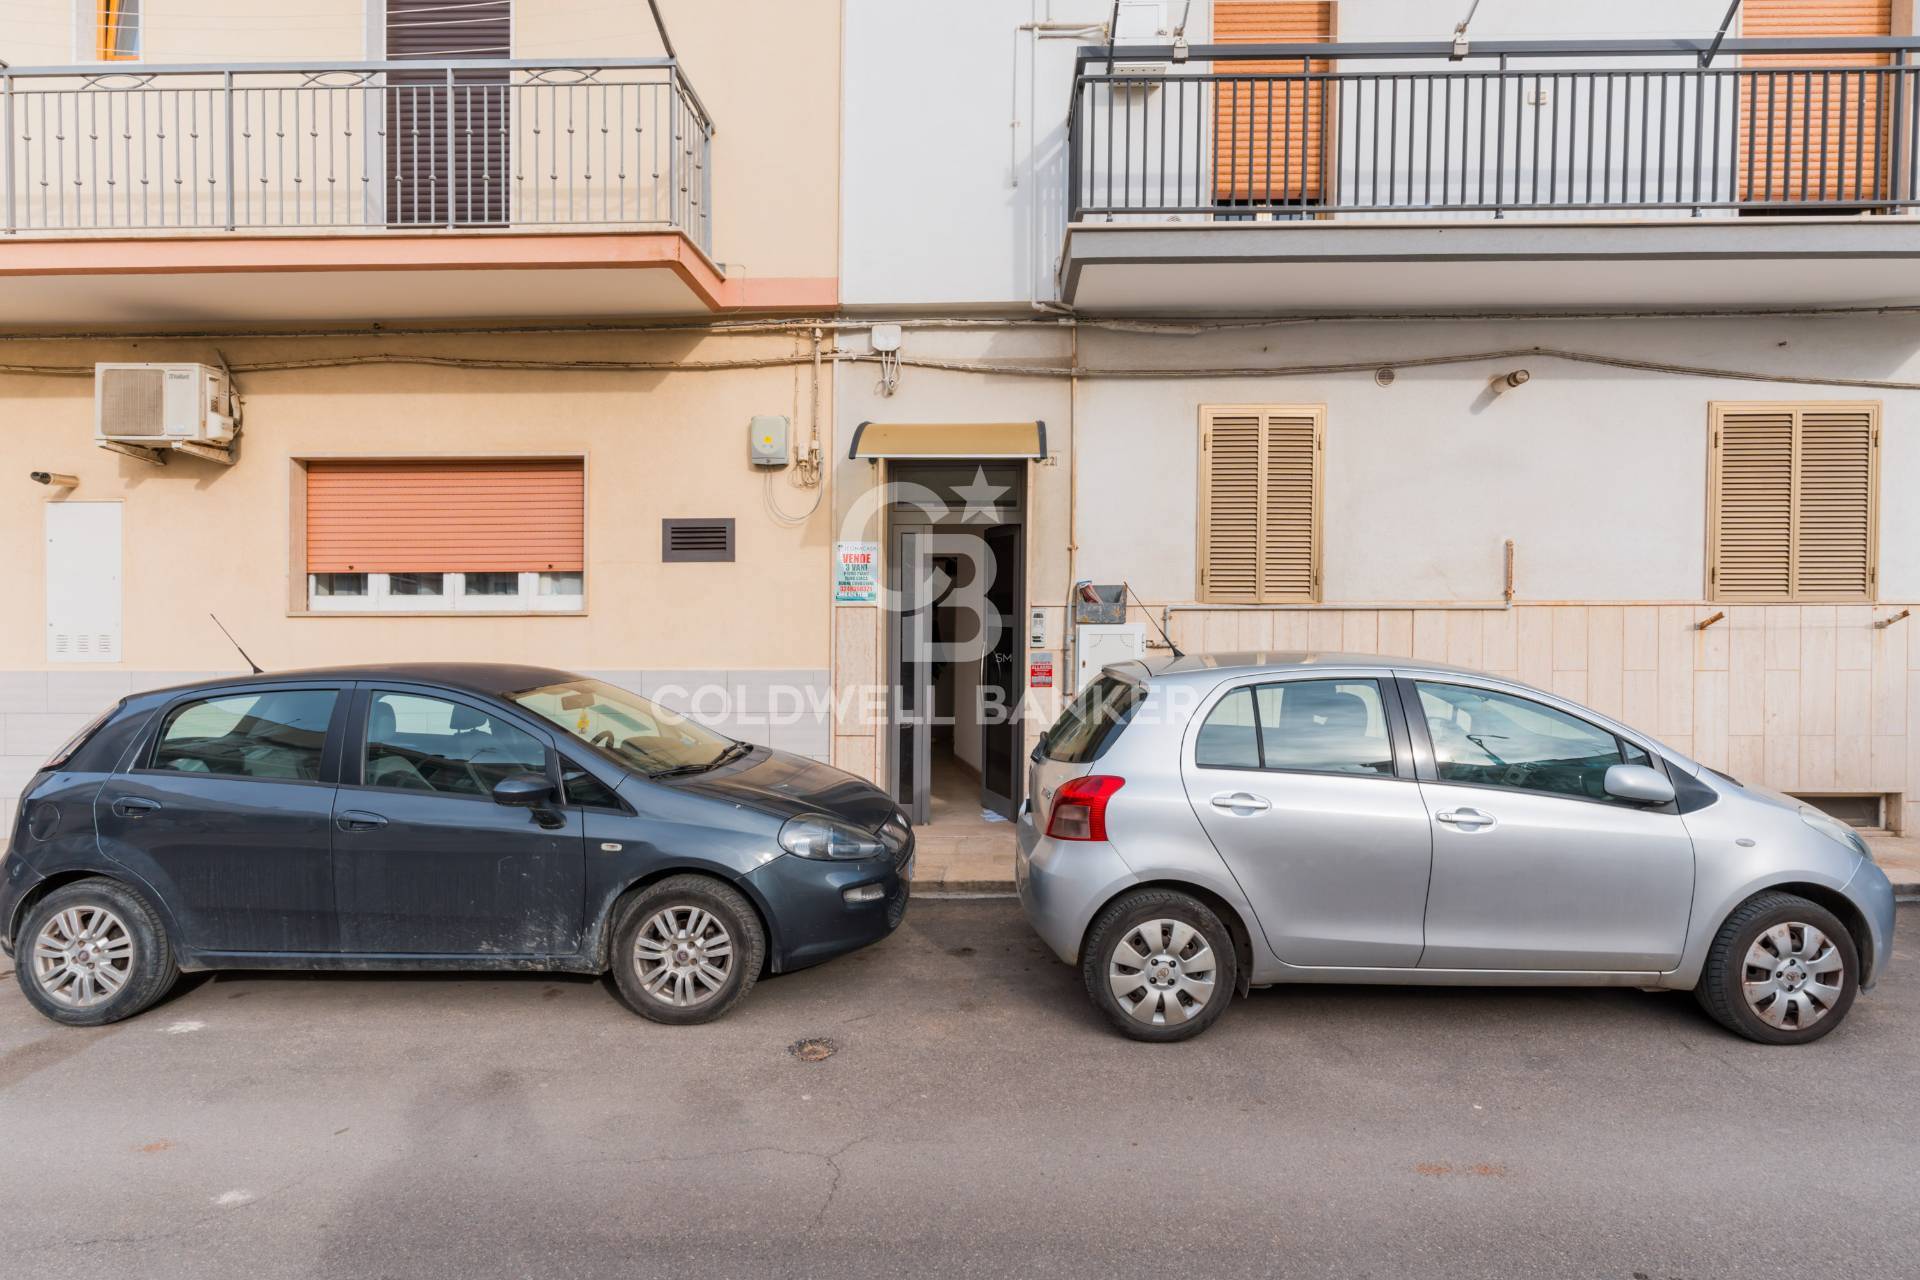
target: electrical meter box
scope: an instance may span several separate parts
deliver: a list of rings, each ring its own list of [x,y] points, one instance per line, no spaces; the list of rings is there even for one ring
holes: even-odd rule
[[[751,418],[749,440],[749,461],[755,467],[785,467],[790,461],[788,438],[789,422],[788,417],[775,415],[758,415]]]

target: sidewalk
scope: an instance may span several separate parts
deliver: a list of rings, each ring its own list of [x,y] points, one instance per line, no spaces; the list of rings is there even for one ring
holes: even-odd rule
[[[1013,892],[1012,866],[1015,841],[1011,823],[1005,826],[969,827],[957,832],[937,826],[923,827],[916,832],[917,849],[914,882],[916,893],[1005,894]],[[1897,897],[1920,898],[1920,837],[1875,835],[1867,837],[1876,861],[1893,883]]]
[[[1920,897],[1920,837],[1884,835],[1868,835],[1867,840],[1873,851],[1875,860],[1893,883],[1896,895],[1903,898]]]

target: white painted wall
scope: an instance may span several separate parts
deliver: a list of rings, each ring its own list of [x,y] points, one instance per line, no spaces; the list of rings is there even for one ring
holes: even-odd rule
[[[1883,399],[1880,599],[1920,599],[1920,515],[1902,497],[1920,484],[1920,444],[1910,426],[1920,393],[1696,377],[1578,364],[1540,355],[1398,371],[1391,387],[1376,386],[1371,368],[1433,355],[1541,347],[1718,368],[1920,382],[1920,361],[1906,324],[1882,316],[1851,319],[1634,320],[1533,322],[1327,322],[1179,336],[1081,329],[1080,361],[1087,368],[1166,369],[1163,379],[1082,379],[1070,405],[1078,464],[1035,469],[1034,512],[1064,515],[1068,470],[1075,470],[1075,576],[1131,584],[1149,602],[1194,599],[1199,413],[1202,404],[1306,403],[1327,406],[1323,533],[1323,598],[1328,604],[1499,600],[1504,539],[1516,540],[1519,598],[1536,601],[1702,601],[1704,592],[1708,404],[1716,400]],[[985,376],[909,367],[892,399],[873,392],[867,366],[852,367],[841,384],[842,433],[863,418],[899,421],[1046,419],[1053,449],[1066,453],[1070,411],[1065,380]],[[919,356],[1063,363],[1060,335],[1029,330],[955,334],[910,330],[909,352]],[[1188,376],[1182,370],[1362,361],[1361,372],[1296,377],[1224,378]],[[1049,583],[1064,575],[1065,536],[1036,538],[1032,572]],[[1495,399],[1485,389],[1493,374],[1526,366],[1533,380]],[[842,472],[848,491],[862,483],[862,472]]]

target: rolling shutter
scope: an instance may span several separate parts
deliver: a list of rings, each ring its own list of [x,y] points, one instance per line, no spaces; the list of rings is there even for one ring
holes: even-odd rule
[[[385,136],[388,222],[393,225],[482,225],[506,223],[511,121],[509,73],[474,69],[456,73],[450,86],[443,72],[392,72],[387,75]],[[386,0],[385,49],[389,60],[471,60],[511,58],[512,0]]]
[[[1215,102],[1215,200],[1222,203],[1299,204],[1320,199],[1326,124],[1326,88],[1297,81],[1252,80],[1219,82]],[[1334,5],[1316,0],[1218,0],[1213,9],[1214,43],[1320,43],[1332,39]],[[1222,75],[1298,75],[1304,70],[1319,73],[1330,69],[1326,60],[1313,60],[1304,66],[1300,61],[1216,63],[1214,71]]]
[[[1876,583],[1877,404],[1714,405],[1712,433],[1712,513],[1709,575],[1712,598],[1730,601],[1852,601],[1872,599]]]
[[[1199,554],[1200,600],[1213,603],[1277,603],[1315,600],[1318,586],[1320,454],[1324,409],[1316,406],[1236,406],[1202,408]]]
[[[1884,54],[1849,54],[1746,55],[1740,62],[1746,73],[1737,78],[1741,126],[1737,161],[1741,169],[1740,200],[1763,204],[1809,201],[1868,201],[1885,193],[1887,127],[1880,75],[1862,69],[1888,65]],[[1748,38],[1798,38],[1890,35],[1892,26],[1891,0],[1744,0],[1741,35]]]
[[[312,461],[306,464],[307,572],[480,572],[581,571],[584,563],[584,474],[580,459],[388,461]]]

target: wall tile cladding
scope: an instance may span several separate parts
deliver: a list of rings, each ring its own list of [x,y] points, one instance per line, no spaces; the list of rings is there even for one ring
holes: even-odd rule
[[[1897,614],[1902,605],[1520,605],[1508,610],[1192,610],[1174,614],[1173,639],[1192,650],[1336,650],[1403,655],[1472,667],[1547,689],[1653,735],[1707,765],[1776,789],[1794,792],[1892,792],[1905,796],[1905,813],[1892,815],[1908,831],[1920,822],[1920,750],[1909,747],[1909,727],[1920,727],[1920,642],[1909,642],[1917,618],[1876,629],[1875,620]],[[1696,624],[1723,610],[1726,616],[1702,631]]]

